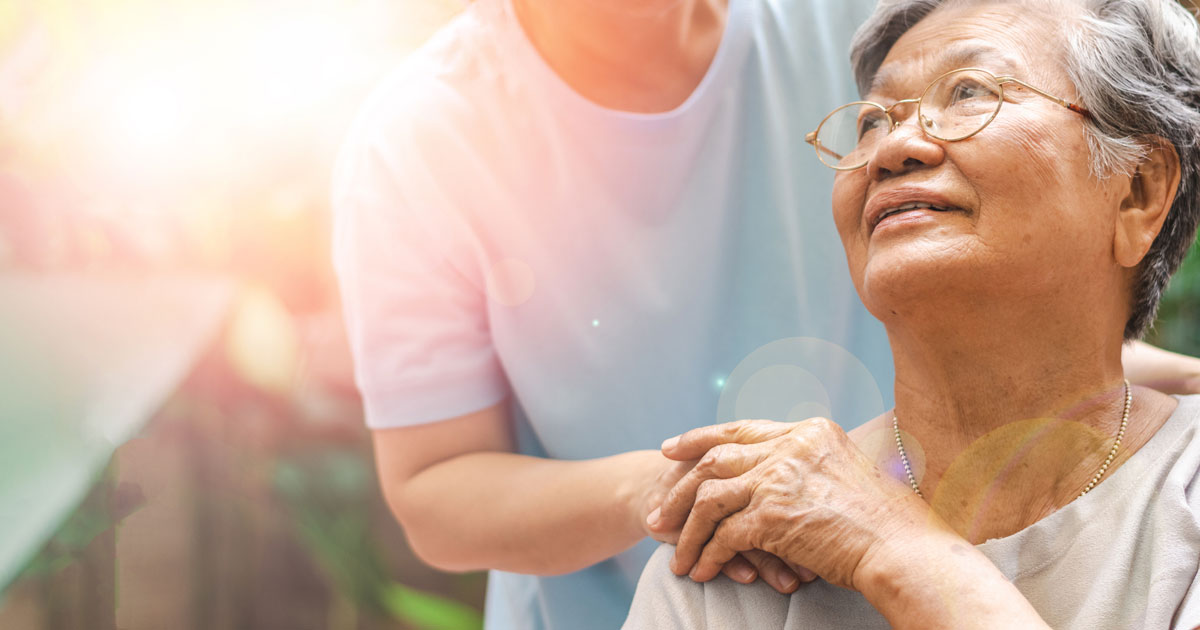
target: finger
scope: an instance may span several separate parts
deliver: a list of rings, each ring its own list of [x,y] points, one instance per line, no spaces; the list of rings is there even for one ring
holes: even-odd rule
[[[675,530],[670,530],[672,531],[658,532],[651,531],[649,534],[650,538],[658,542],[675,545],[678,541],[679,536],[679,532]]]
[[[733,478],[741,475],[755,466],[768,455],[767,451],[760,449],[748,449],[740,445],[724,444],[715,447],[704,454],[697,464],[672,487],[660,507],[656,522],[650,525],[651,530],[659,532],[681,528],[696,504],[698,489],[707,481]]]
[[[753,549],[752,545],[740,533],[739,517],[735,515],[721,523],[714,535],[705,546],[697,561],[688,574],[694,581],[703,582],[711,580],[734,555]]]
[[[673,563],[677,576],[690,572],[705,546],[711,539],[719,525],[723,520],[739,511],[749,504],[751,494],[749,485],[740,479],[731,480],[710,480],[705,482],[699,490],[696,503],[681,531],[677,544]]]
[[[755,581],[759,575],[754,565],[742,555],[738,554],[729,562],[724,565],[721,572],[734,581],[744,584],[749,584]]]
[[[755,568],[759,576],[773,588],[782,594],[789,594],[795,591],[801,583],[799,576],[782,560],[773,554],[757,549],[752,549],[741,553]]]
[[[647,533],[656,540],[673,544],[677,538],[681,524],[673,528],[669,527],[657,527],[663,502],[672,488],[697,464],[699,460],[690,460],[683,462],[674,462],[672,466],[660,473],[653,484],[651,493],[647,495],[645,505],[650,511],[646,516],[644,524]]]
[[[658,480],[663,485],[676,483],[699,463],[698,459],[676,461],[672,467],[660,473]]]
[[[816,573],[805,567],[789,562],[785,562],[788,566],[797,576],[801,584],[805,584],[813,582],[819,577]]]
[[[786,433],[795,424],[765,420],[741,420],[734,422],[698,428],[667,440],[662,445],[662,452],[666,457],[676,460],[700,459],[707,451],[719,444],[731,443],[750,444],[767,441]]]

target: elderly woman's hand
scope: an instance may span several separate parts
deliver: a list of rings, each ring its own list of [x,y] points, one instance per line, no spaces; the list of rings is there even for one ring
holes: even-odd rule
[[[647,514],[656,513],[668,494],[677,484],[696,465],[697,459],[672,462],[670,466],[660,467],[656,477],[650,485],[640,484],[621,493],[630,498],[635,515],[647,535],[660,542],[676,544],[683,521],[676,527],[651,529],[647,523]],[[779,592],[786,594],[794,591],[801,581],[808,581],[816,577],[807,572],[790,569],[779,559],[760,550],[750,550],[735,556],[721,568],[721,572],[734,581],[745,584],[751,583],[760,577]],[[632,475],[633,479],[643,479],[646,475]]]
[[[929,507],[904,484],[884,474],[834,422],[820,418],[797,423],[743,421],[697,429],[664,444],[664,455],[677,460],[701,459],[698,464],[675,485],[664,502],[651,530],[673,530],[682,526],[672,567],[676,575],[688,574],[697,581],[711,580],[736,553],[756,549],[771,553],[795,567],[806,567],[833,584],[854,589],[855,577],[867,558],[898,542],[920,534],[933,517]]]

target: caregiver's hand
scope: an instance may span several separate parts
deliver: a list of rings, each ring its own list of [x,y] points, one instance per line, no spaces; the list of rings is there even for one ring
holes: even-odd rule
[[[643,486],[636,492],[632,502],[633,517],[645,534],[659,542],[675,544],[678,539],[681,527],[669,528],[651,529],[647,523],[648,515],[655,513],[673,488],[697,464],[696,460],[673,461],[668,467],[661,469],[656,478],[648,485]]]
[[[854,589],[855,576],[868,558],[924,533],[933,519],[929,507],[902,483],[883,474],[835,423],[821,417],[798,423],[742,421],[693,430],[663,444],[663,455],[678,460],[700,459],[667,496],[652,530],[673,530],[682,526],[672,567],[676,575],[688,574],[697,581],[708,581],[737,553],[756,549],[771,553],[793,566],[806,567],[833,584]]]

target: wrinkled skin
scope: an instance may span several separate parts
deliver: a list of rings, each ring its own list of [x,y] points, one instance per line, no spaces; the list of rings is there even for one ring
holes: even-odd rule
[[[839,586],[853,588],[855,574],[863,559],[888,537],[902,536],[931,516],[927,506],[905,485],[886,476],[838,425],[827,419],[817,418],[798,423],[743,421],[698,429],[685,434],[663,452],[673,458],[701,458],[695,467],[681,479],[664,502],[655,529],[682,528],[672,569],[679,575],[688,574],[697,581],[710,580],[735,553],[759,548],[789,561],[794,570],[810,579],[814,573]]]
[[[836,175],[833,217],[845,248],[851,276],[867,308],[886,325],[896,361],[896,402],[927,455],[928,494],[959,453],[998,425],[1070,407],[1090,392],[1111,389],[1121,378],[1120,353],[1133,273],[1161,226],[1178,182],[1178,161],[1171,151],[1151,152],[1137,175],[1092,176],[1083,116],[1026,89],[1006,89],[1000,114],[980,134],[960,142],[944,142],[924,135],[915,122],[915,106],[897,111],[898,128],[883,139],[865,168]],[[753,548],[773,553],[799,572],[802,567],[841,587],[858,588],[860,575],[912,541],[934,538],[945,542],[946,523],[902,481],[888,476],[833,421],[815,419],[796,424],[749,421],[698,429],[664,445],[665,456],[701,460],[670,492],[651,530],[682,528],[672,569],[700,581],[711,579],[735,553]],[[882,80],[865,98],[886,105],[919,95],[934,77],[958,67],[981,67],[999,75],[1011,75],[1070,101],[1078,96],[1060,64],[1046,63],[1063,55],[1058,29],[1064,15],[992,2],[938,10],[909,30],[891,49],[880,70]],[[1058,485],[1066,494],[1047,498],[1048,511],[1070,499],[1104,456],[1103,447],[1080,456]],[[896,205],[914,198],[954,210],[915,210],[874,223],[869,215],[887,198]],[[1169,408],[1148,413],[1135,406],[1136,427],[1136,436],[1150,436]],[[1113,409],[1100,406],[1075,420],[1109,434]],[[1020,489],[1005,488],[996,503],[1021,502]],[[994,532],[1016,531],[1028,522],[995,523]]]

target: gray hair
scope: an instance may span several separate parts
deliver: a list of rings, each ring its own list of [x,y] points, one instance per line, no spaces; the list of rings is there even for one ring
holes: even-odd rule
[[[1162,137],[1173,145],[1180,158],[1181,179],[1175,200],[1158,235],[1138,269],[1132,296],[1132,311],[1124,330],[1125,340],[1140,338],[1152,324],[1170,276],[1178,269],[1194,239],[1200,217],[1200,28],[1195,17],[1173,0],[1075,0],[1082,16],[1066,22],[1064,68],[1093,117],[1085,127],[1095,177],[1105,178],[1118,173],[1131,175],[1153,146],[1152,136]],[[856,32],[851,47],[851,60],[860,92],[866,93],[889,50],[906,31],[938,8],[956,0],[881,0],[870,18]]]

